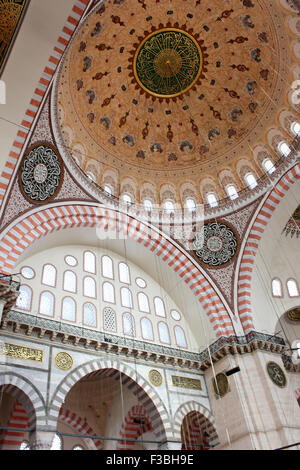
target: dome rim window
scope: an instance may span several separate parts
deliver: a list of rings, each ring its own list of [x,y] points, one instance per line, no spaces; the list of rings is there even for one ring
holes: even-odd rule
[[[298,121],[294,121],[291,125],[291,127],[290,128],[293,134],[298,137],[299,135],[300,137],[300,123]],[[298,129],[296,130],[295,131],[295,126]]]
[[[253,173],[249,172],[245,175],[245,181],[249,189],[254,189],[258,184],[256,179]],[[252,179],[252,182],[248,180],[248,178]]]
[[[113,196],[114,195],[114,191],[112,187],[109,185],[105,184],[103,187],[103,189],[109,196]]]
[[[218,202],[216,194],[214,192],[210,192],[206,194],[206,198],[207,202],[210,206],[211,207],[216,207],[218,206]],[[214,201],[209,202],[209,196],[213,196],[214,197]]]
[[[121,197],[122,202],[128,204],[133,204],[134,202],[134,200],[131,194],[125,192],[125,193],[122,194]]]
[[[184,209],[186,209],[190,212],[195,212],[196,210],[196,203],[195,199],[191,197],[187,197],[184,202]],[[187,202],[190,201],[192,202],[192,205]]]
[[[276,170],[275,166],[273,162],[270,158],[267,158],[263,160],[262,165],[264,169],[267,173],[272,174]],[[273,165],[267,169],[265,165],[267,163],[265,162],[269,162]]]
[[[291,151],[291,150],[287,142],[283,140],[278,145],[278,149],[281,155],[282,156],[286,157],[290,155]],[[284,148],[286,150],[283,150],[283,146]]]
[[[151,212],[153,208],[153,204],[151,200],[149,199],[144,199],[143,204],[145,210],[149,212]],[[145,203],[150,203],[148,204]]]
[[[175,203],[171,200],[168,199],[164,201],[163,206],[163,210],[166,214],[170,215],[175,213]],[[169,207],[166,206],[170,205],[169,206]]]
[[[234,200],[238,198],[238,192],[236,186],[234,184],[230,184],[226,186],[226,192],[229,199]],[[232,188],[235,190],[231,192],[230,189],[230,188]]]

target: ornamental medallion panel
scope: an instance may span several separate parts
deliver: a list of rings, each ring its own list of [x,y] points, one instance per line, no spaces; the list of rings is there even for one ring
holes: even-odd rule
[[[197,233],[193,241],[193,249],[195,254],[200,261],[201,262],[210,267],[222,267],[228,264],[234,257],[238,248],[238,239],[233,229],[226,224],[221,222],[211,222],[203,225]]]
[[[267,363],[267,371],[270,378],[274,384],[281,388],[284,388],[287,384],[287,380],[285,374],[279,365],[272,361]]]
[[[48,144],[40,144],[33,147],[26,155],[22,163],[19,174],[19,184],[23,194],[30,202],[38,204],[46,202],[52,199],[57,193],[61,186],[63,178],[63,169],[62,162],[55,149]]]
[[[54,361],[57,368],[63,371],[67,371],[71,369],[73,366],[73,359],[71,355],[65,352],[59,352],[55,357]]]
[[[225,396],[228,393],[229,389],[229,384],[228,379],[225,373],[221,372],[223,373],[218,373],[213,381],[213,388],[216,395],[221,398]]]
[[[0,5],[0,76],[2,72],[9,53],[11,49],[21,24],[23,18],[25,14],[28,3],[29,5],[29,0],[1,0]]]
[[[157,387],[163,384],[163,378],[160,372],[156,370],[151,370],[148,375],[150,383],[154,386]]]

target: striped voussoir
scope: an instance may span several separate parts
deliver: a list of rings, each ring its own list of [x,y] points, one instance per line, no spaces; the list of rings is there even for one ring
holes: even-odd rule
[[[139,404],[144,408],[151,423],[152,429],[157,440],[161,441],[165,441],[167,436],[171,434],[168,414],[163,404],[158,396],[147,382],[137,373],[129,367],[115,360],[103,360],[99,359],[87,363],[79,367],[68,375],[62,382],[57,389],[55,395],[52,400],[49,410],[49,424],[55,427],[59,413],[67,395],[75,383],[84,378],[89,377],[110,377],[116,380],[131,391],[136,397]]]
[[[25,249],[38,239],[48,234],[65,228],[84,227],[99,229],[115,230],[117,236],[127,236],[149,249],[171,267],[185,282],[199,301],[213,326],[217,337],[234,335],[234,327],[225,307],[215,290],[197,267],[190,261],[188,257],[163,236],[157,232],[131,217],[112,210],[90,205],[69,203],[64,205],[45,208],[30,215],[26,215],[22,220],[12,224],[7,233],[0,238],[0,269],[7,274],[11,273],[14,266]]]
[[[8,423],[7,427],[11,428],[18,429],[18,431],[14,430],[6,430],[0,434],[0,450],[19,450],[21,445],[24,440],[25,430],[29,428],[29,420],[25,409],[22,403],[18,401],[16,401]]]
[[[300,407],[300,388],[299,388],[295,390],[295,395],[299,405]]]
[[[238,310],[240,318],[245,334],[248,334],[254,327],[251,303],[251,285],[253,268],[256,254],[258,250],[260,241],[268,224],[273,216],[275,210],[291,187],[296,182],[300,180],[300,164],[297,164],[283,176],[269,195],[264,202],[253,224],[248,236],[240,263],[238,281],[237,292]]]
[[[130,409],[125,417],[121,427],[120,434],[120,440],[118,441],[116,449],[119,450],[134,450],[135,444],[132,440],[136,440],[143,434],[149,431],[152,431],[152,427],[151,422],[147,414],[145,409],[140,405],[136,405]]]
[[[196,421],[194,420],[192,421],[198,423],[197,428],[200,422],[201,431],[206,431],[207,435],[208,435],[207,440],[208,444],[219,439],[218,438],[215,427],[215,420],[212,414],[202,405],[194,401],[191,401],[180,406],[176,412],[174,418],[174,438],[177,440],[181,440],[181,427],[186,416],[197,417]]]
[[[8,394],[23,404],[26,411],[30,428],[34,428],[36,426],[44,427],[47,423],[45,404],[41,395],[34,385],[30,383],[27,379],[15,374],[5,373],[0,373],[0,391]]]
[[[20,157],[24,149],[24,145],[32,129],[32,125],[40,110],[41,104],[49,90],[49,86],[65,51],[68,46],[73,35],[80,21],[87,9],[90,0],[77,0],[75,3],[59,37],[35,90],[29,106],[21,123],[20,128],[14,141],[3,171],[0,180],[0,207],[3,200],[10,181]]]
[[[96,437],[98,435],[94,431],[88,424],[85,418],[83,418],[75,413],[71,412],[70,410],[66,410],[62,408],[60,411],[58,418],[59,422],[65,423],[73,428],[76,432],[85,436],[92,436]],[[102,440],[98,439],[87,438],[83,438],[89,450],[103,450],[103,444]]]

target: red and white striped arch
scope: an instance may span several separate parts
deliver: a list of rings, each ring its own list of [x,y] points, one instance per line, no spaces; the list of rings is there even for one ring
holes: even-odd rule
[[[134,440],[136,440],[143,434],[149,431],[152,431],[151,423],[145,409],[140,405],[136,405],[131,408],[126,415],[121,427],[120,434],[120,439],[117,444],[117,450],[134,450],[135,444]],[[141,420],[144,422],[140,423],[136,420]]]
[[[91,436],[96,437],[94,430],[90,427],[85,419],[73,412],[69,410],[65,410],[61,408],[58,418],[60,422],[65,423],[70,426],[76,431],[84,436]],[[98,439],[94,439],[89,437],[83,437],[89,450],[103,450],[103,444],[102,440]]]
[[[245,244],[241,260],[239,269],[237,289],[237,303],[239,315],[245,334],[247,334],[254,329],[253,317],[251,305],[251,289],[252,275],[255,258],[259,248],[259,244],[262,238],[266,228],[274,214],[276,209],[292,186],[300,180],[300,164],[297,164],[283,176],[265,200],[259,212],[254,221]]]
[[[209,282],[193,262],[171,242],[154,230],[133,218],[109,209],[83,203],[68,203],[68,204],[52,207],[48,207],[26,216],[21,220],[12,224],[6,233],[0,236],[0,271],[10,274],[21,254],[34,242],[47,234],[67,228],[84,227],[103,228],[113,230],[132,239],[146,247],[168,264],[187,284],[201,304],[211,323],[217,337],[233,335],[235,334],[231,319],[221,300]]]
[[[25,438],[25,434],[24,430],[29,429],[29,420],[25,409],[22,403],[17,400],[12,411],[7,427],[16,429],[18,430],[6,430],[1,433],[0,438],[0,450],[20,450],[20,447]]]
[[[28,138],[32,130],[36,117],[39,112],[43,101],[49,90],[50,85],[63,55],[81,19],[87,10],[91,0],[76,0],[76,1],[59,37],[35,90],[29,106],[21,123],[20,128],[14,141],[3,171],[0,178],[0,206],[1,206],[5,195],[16,166],[23,151]]]

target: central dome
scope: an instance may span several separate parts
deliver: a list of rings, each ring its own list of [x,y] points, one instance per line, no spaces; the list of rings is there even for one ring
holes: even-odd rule
[[[85,172],[89,161],[99,162],[101,175],[108,169],[115,170],[119,178],[134,177],[137,188],[146,181],[157,187],[172,182],[177,188],[188,180],[199,187],[199,180],[206,176],[214,178],[216,174],[229,165],[233,168],[240,156],[253,159],[252,149],[259,143],[263,144],[266,132],[275,121],[286,84],[285,78],[286,40],[283,18],[277,6],[270,8],[268,0],[257,0],[253,3],[232,0],[212,0],[208,7],[206,2],[184,2],[180,0],[165,1],[107,0],[93,9],[80,26],[65,55],[57,82],[57,124],[64,146],[74,155],[73,147],[80,148],[78,162]]]
[[[193,36],[184,31],[177,29],[167,28],[154,32],[146,37],[139,46],[134,56],[134,75],[137,81],[144,91],[156,97],[171,98],[176,97],[189,90],[197,83],[202,71],[203,59],[201,47]]]

